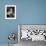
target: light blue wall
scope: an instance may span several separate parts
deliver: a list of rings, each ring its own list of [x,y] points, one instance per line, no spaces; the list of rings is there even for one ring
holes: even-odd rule
[[[15,31],[17,35],[18,30],[17,29],[17,24],[46,24],[46,0],[0,0],[0,44],[3,43],[8,43],[8,41],[7,37],[9,33],[10,32],[14,32]],[[16,20],[6,20],[5,17],[5,5],[8,4],[13,4],[14,5],[15,3],[16,7],[16,18],[17,16]],[[16,38],[16,42],[17,44],[17,40]]]

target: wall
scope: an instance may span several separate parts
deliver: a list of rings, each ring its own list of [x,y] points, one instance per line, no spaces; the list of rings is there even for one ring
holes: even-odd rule
[[[18,31],[17,28],[17,24],[46,24],[46,0],[0,0],[0,44],[7,44],[8,42],[7,35],[8,37],[9,32],[16,32],[16,35]],[[6,20],[5,17],[5,5],[8,4],[15,4],[16,6],[16,16],[17,16],[16,20]],[[16,38],[16,42],[17,44],[17,40]]]

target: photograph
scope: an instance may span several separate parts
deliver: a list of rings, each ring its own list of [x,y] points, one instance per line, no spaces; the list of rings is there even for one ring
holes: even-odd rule
[[[5,5],[5,19],[16,19],[16,5]]]
[[[46,40],[46,25],[33,24],[19,24],[18,27],[18,41],[20,46],[27,46],[25,45],[31,46],[33,42],[37,42],[37,43],[41,42],[40,43],[43,41],[44,43]]]

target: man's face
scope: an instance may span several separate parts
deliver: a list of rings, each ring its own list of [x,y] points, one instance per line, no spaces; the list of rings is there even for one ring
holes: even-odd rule
[[[7,14],[9,15],[13,15],[13,9],[11,7]]]

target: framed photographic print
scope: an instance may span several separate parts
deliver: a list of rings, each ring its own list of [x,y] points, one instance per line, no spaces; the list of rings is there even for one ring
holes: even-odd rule
[[[46,25],[44,24],[19,24],[18,27],[18,42],[23,41],[21,40],[25,40],[38,41],[46,41]]]
[[[5,5],[5,19],[16,19],[16,5]]]

